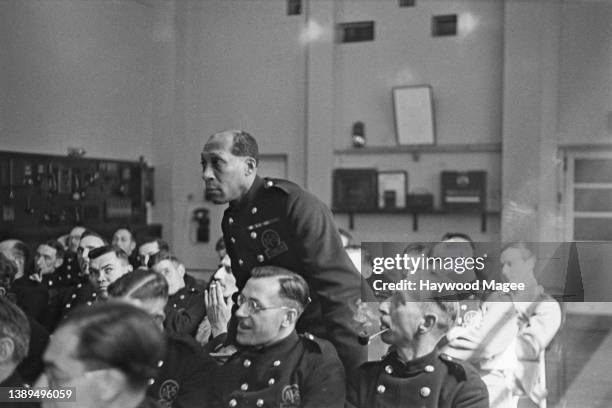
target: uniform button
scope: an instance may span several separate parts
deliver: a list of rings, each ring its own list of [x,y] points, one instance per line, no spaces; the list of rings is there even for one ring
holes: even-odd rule
[[[248,385],[247,383],[243,383],[240,387],[241,390],[243,391],[247,391],[248,389]]]
[[[239,258],[238,263],[241,267],[244,263],[245,262],[241,259],[240,260]]]
[[[72,268],[71,264],[70,266],[69,264],[67,267],[68,270],[71,270]]]
[[[262,407],[264,404],[264,400],[262,399],[258,399],[256,402],[256,406],[258,407]]]
[[[270,378],[268,381],[268,385],[271,386],[275,384],[275,380],[274,378]]]
[[[265,186],[268,187],[268,188],[273,186],[274,185],[273,181],[269,181],[271,180],[267,181]]]
[[[98,294],[94,292],[92,295],[92,296],[94,299],[97,295]]]
[[[185,296],[184,294],[180,295],[179,299],[180,298],[182,301],[185,297]]]
[[[175,304],[173,304],[173,308],[176,308],[178,306]]]
[[[231,399],[229,402],[229,407],[233,407],[232,408],[237,406],[237,402],[236,399]]]
[[[263,262],[265,258],[264,257],[264,256],[260,254],[260,255],[257,256],[257,260],[260,262]]]
[[[157,365],[158,367],[159,368],[163,366],[164,362],[163,360],[159,360]]]
[[[190,290],[191,292],[195,292],[195,288],[192,287]]]
[[[251,212],[252,214],[256,214],[258,210],[257,207],[253,207],[251,210]]]
[[[51,286],[53,285],[53,281],[49,281],[48,285]]]
[[[314,340],[314,336],[311,334],[307,334],[307,338],[312,341]]]
[[[67,304],[66,305],[65,307],[68,309],[71,308],[71,304],[69,303]]]
[[[467,305],[463,304],[460,306],[461,310],[465,310],[467,309]]]
[[[422,387],[419,392],[420,392],[420,395],[425,398],[426,397],[428,397],[431,393],[431,389],[428,387]]]
[[[391,374],[393,373],[393,369],[391,365],[386,365],[385,367],[385,371],[387,374]]]
[[[432,373],[430,372],[434,372],[434,370],[435,370],[433,365],[426,365],[424,368],[425,372]]]
[[[76,294],[72,294],[71,298],[73,299],[76,298]]]
[[[92,304],[91,300],[90,302],[89,300],[87,303],[87,306],[91,306]]]
[[[378,385],[377,387],[377,391],[379,394],[383,394],[385,392],[386,388],[384,385]]]
[[[280,360],[276,360],[273,362],[273,366],[276,367],[280,366],[281,362]]]
[[[243,363],[243,365],[246,369],[247,368],[251,366],[251,361],[249,359],[245,359]]]
[[[152,378],[150,379],[149,379],[148,383],[149,385],[153,385],[155,382],[156,381]]]
[[[80,282],[78,285],[77,283],[77,288],[81,288],[82,286],[82,285]]]
[[[71,274],[68,274],[67,277],[69,280],[71,278]]]
[[[236,241],[237,240],[233,237],[230,238],[231,243],[235,243]]]
[[[250,236],[252,239],[256,239],[257,237],[257,233],[255,232],[251,232]]]
[[[231,216],[228,220],[229,224],[233,224],[234,221],[232,217]]]

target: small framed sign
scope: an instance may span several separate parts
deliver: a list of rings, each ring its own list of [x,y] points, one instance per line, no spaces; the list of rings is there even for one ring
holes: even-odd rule
[[[432,91],[431,86],[427,85],[417,86],[393,88],[393,98],[396,132],[399,145],[435,145],[434,122]]]
[[[377,209],[377,170],[374,168],[358,168],[356,169],[335,169],[333,173],[333,209],[337,211],[365,211]]]
[[[382,171],[378,173],[378,207],[381,209],[389,209],[406,208],[407,180],[407,171]]]

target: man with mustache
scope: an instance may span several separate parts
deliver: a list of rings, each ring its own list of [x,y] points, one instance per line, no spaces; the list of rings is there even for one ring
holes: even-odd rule
[[[293,271],[303,277],[312,289],[312,300],[297,324],[298,332],[308,331],[333,343],[348,373],[352,373],[367,357],[367,349],[358,343],[358,330],[352,322],[353,308],[361,297],[361,278],[344,249],[330,210],[319,199],[292,182],[278,179],[265,179],[257,175],[258,157],[258,146],[256,141],[249,133],[239,130],[226,130],[211,136],[206,143],[201,154],[202,175],[206,188],[206,198],[216,204],[230,204],[223,215],[222,228],[227,253],[231,259],[231,268],[236,277],[238,290],[243,289],[254,266],[275,265]],[[230,323],[230,338],[234,337]]]
[[[215,394],[215,407],[259,407],[312,408],[317,407],[342,408],[345,402],[345,378],[343,366],[330,342],[316,338],[312,334],[298,335],[295,329],[296,323],[309,301],[309,288],[302,277],[283,268],[272,266],[254,267],[252,274],[237,299],[238,308],[235,313],[237,324],[236,340],[240,349],[216,372],[213,390]]]
[[[382,360],[364,363],[359,371],[360,385],[349,393],[349,402],[358,407],[408,407],[489,408],[489,402],[487,388],[473,367],[442,353],[436,348],[440,341],[452,326],[459,311],[459,303],[452,301],[439,301],[426,296],[428,300],[418,301],[407,292],[397,291],[389,300],[381,304],[381,329],[387,329],[382,335],[382,340],[392,346],[389,352]]]

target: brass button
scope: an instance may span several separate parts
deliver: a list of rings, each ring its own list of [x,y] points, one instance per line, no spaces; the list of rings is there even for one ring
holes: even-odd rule
[[[251,210],[251,212],[252,214],[256,214],[258,210],[257,207],[253,207]]]
[[[275,380],[274,378],[270,378],[268,381],[268,385],[271,386],[275,384]]]
[[[391,365],[386,365],[385,367],[385,371],[387,374],[391,374],[393,373],[393,369]]]
[[[232,217],[229,217],[228,222],[230,225],[234,223],[234,221]]]
[[[420,395],[425,398],[429,396],[431,393],[431,389],[428,387],[422,387],[420,390]]]
[[[257,234],[256,232],[252,232],[251,231],[250,236],[252,239],[256,239],[257,238]]]
[[[433,365],[426,365],[424,368],[425,372],[429,372],[428,373],[434,372],[435,369]]]
[[[268,188],[273,186],[274,185],[273,181],[270,180],[266,182],[266,187],[268,187]]]
[[[246,369],[247,368],[251,366],[251,361],[249,359],[245,359],[243,363],[243,365]]]
[[[264,400],[262,399],[258,399],[256,402],[256,406],[258,407],[262,407],[264,404]]]
[[[156,381],[152,378],[148,380],[148,384],[151,385],[153,385],[155,382]]]
[[[229,402],[229,407],[233,407],[232,408],[237,406],[237,402],[236,399],[231,399]]]
[[[260,255],[257,256],[257,260],[260,262],[263,262],[265,258],[264,257],[264,256],[260,254]]]
[[[236,241],[237,240],[233,237],[230,238],[231,243],[235,243]]]
[[[157,363],[158,368],[163,366],[164,362],[165,361],[162,360],[158,361],[158,365]]]
[[[241,259],[240,260],[239,258],[238,263],[241,267],[244,263],[245,262]]]
[[[74,294],[70,297],[73,299],[76,298],[76,294]]]
[[[185,296],[184,294],[180,295],[179,299],[180,298],[182,301],[185,297]]]
[[[248,389],[248,385],[247,383],[243,383],[240,387],[241,390],[243,391],[247,391]]]
[[[87,306],[91,306],[92,304],[91,300],[90,302],[89,300],[87,303]]]
[[[377,391],[379,394],[383,394],[385,392],[386,388],[384,385],[378,385],[377,387]]]
[[[280,360],[276,360],[273,362],[273,366],[276,367],[280,366],[281,362]]]

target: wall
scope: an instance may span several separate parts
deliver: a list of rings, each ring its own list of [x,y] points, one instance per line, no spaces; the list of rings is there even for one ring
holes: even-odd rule
[[[392,87],[428,84],[433,87],[436,145],[501,142],[503,1],[422,1],[412,8],[399,8],[395,0],[379,1],[337,1],[334,16],[336,23],[369,20],[375,20],[375,42],[336,44],[334,48],[334,118],[333,123],[334,147],[341,150],[350,147],[351,125],[356,121],[365,122],[367,146],[395,146],[396,142],[392,97]],[[444,153],[422,154],[418,163],[408,154],[336,155],[333,167],[376,167],[380,170],[408,170],[409,189],[423,188],[433,193],[438,208],[440,197],[439,177],[442,170],[486,170],[488,174],[488,208],[499,209],[501,176],[500,153]],[[489,217],[487,233],[481,233],[479,216],[421,216],[419,231],[412,231],[412,216],[370,215],[357,215],[354,233],[357,241],[366,240],[394,241],[399,240],[432,241],[438,239],[447,231],[462,231],[481,241],[499,240],[499,217]],[[458,14],[459,33],[454,37],[431,37],[431,17],[439,14]],[[348,216],[337,215],[336,220],[344,228],[348,228]],[[331,175],[331,163],[320,163]]]
[[[233,128],[246,129],[257,138],[262,153],[288,153],[288,177],[303,185],[304,177],[304,104],[305,50],[299,39],[304,23],[304,16],[287,16],[285,0],[256,1],[210,0],[204,1],[175,1],[176,55],[174,123],[172,131],[172,144],[164,161],[171,169],[171,223],[167,238],[173,243],[177,253],[189,267],[214,268],[218,261],[214,248],[215,240],[221,236],[220,223],[224,207],[203,202],[203,188],[200,173],[199,155],[208,136],[222,129]],[[195,224],[191,219],[193,209],[206,206],[211,212],[211,243],[195,243]]]
[[[7,65],[4,72],[6,103],[4,111],[2,149],[60,154],[66,154],[68,145],[86,148],[88,156],[136,159],[142,155],[148,160],[151,156],[151,69],[152,57],[151,28],[153,8],[145,4],[132,1],[50,1],[4,1],[2,8],[9,13],[2,16],[11,22],[6,26],[5,46],[3,58]]]

